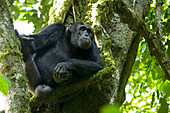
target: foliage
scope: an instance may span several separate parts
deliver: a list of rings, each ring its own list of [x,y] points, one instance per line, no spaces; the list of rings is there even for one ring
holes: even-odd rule
[[[126,94],[127,98],[124,104],[121,109],[122,111],[127,112],[133,111],[138,113],[143,112],[148,112],[155,113],[156,110],[159,113],[166,113],[170,112],[170,110],[168,111],[169,106],[168,102],[170,102],[170,81],[169,81],[164,78],[164,74],[159,64],[154,57],[151,56],[149,50],[147,46],[148,46],[144,39],[140,41],[140,43],[136,60],[131,73],[131,77],[130,77],[126,87]],[[28,21],[28,23],[32,22],[34,24],[35,30],[34,32],[38,32],[43,26],[47,25],[47,22],[49,18],[49,10],[53,3],[53,0],[22,0],[25,2],[21,2],[20,0],[15,0],[14,4],[10,7],[11,12],[13,16],[14,20],[27,21]],[[168,54],[170,57],[170,4],[167,3],[167,0],[164,0],[164,3],[162,7],[162,21],[163,33],[163,37],[162,41],[166,48]],[[156,6],[156,5],[155,1],[153,1],[148,13],[147,17],[145,18],[145,22],[148,28],[156,35],[155,15],[155,11],[154,10]],[[101,113],[108,113],[114,111],[115,108],[113,108],[110,106],[106,106],[101,109]],[[77,10],[81,10],[82,13],[86,12],[86,10],[80,7],[80,9],[74,9]],[[108,53],[103,53],[103,55],[109,55],[109,50],[108,48]],[[106,62],[107,61],[112,61],[107,57]],[[1,81],[2,77],[0,75],[0,83],[2,83]],[[79,1],[78,4],[84,4]],[[110,42],[106,42],[108,43],[103,43],[106,44],[110,44]],[[82,20],[78,18],[79,22],[80,21]]]
[[[3,94],[7,95],[8,93],[8,91],[11,85],[11,83],[7,78],[0,74],[0,90]]]
[[[159,113],[168,113],[168,110],[169,106],[168,102],[170,102],[170,81],[166,80],[166,78],[164,78],[164,74],[159,64],[155,58],[151,56],[145,40],[141,40],[138,51],[137,57],[131,73],[131,77],[129,79],[126,89],[127,94],[126,95],[127,99],[122,107],[122,109],[126,112],[135,111],[140,113],[141,112],[148,112],[155,113],[156,110]],[[167,0],[164,0],[164,4],[162,6],[162,18],[163,36],[162,41],[166,48],[167,50],[169,56],[170,54],[170,36],[169,32],[170,28],[170,4],[166,3]],[[153,1],[149,10],[148,15],[145,19],[145,22],[148,28],[156,35],[155,14],[154,8],[155,10],[156,5],[155,1]]]
[[[121,113],[118,106],[114,105],[114,106],[110,104],[102,106],[101,110],[100,108],[100,113]]]
[[[10,10],[12,14],[14,21],[18,19],[18,20],[23,21],[27,21],[28,23],[32,22],[34,24],[34,28],[35,28],[34,32],[37,32],[41,30],[42,28],[43,27],[47,25],[47,22],[49,18],[49,12],[51,5],[52,7],[53,1],[54,0],[22,0],[22,3],[21,0],[15,0],[13,4],[10,8]]]

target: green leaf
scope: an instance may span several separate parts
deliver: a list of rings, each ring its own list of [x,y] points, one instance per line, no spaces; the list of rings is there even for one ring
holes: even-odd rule
[[[161,107],[159,108],[158,113],[168,113],[168,105],[165,99],[166,98],[160,98]]]
[[[153,80],[156,80],[156,74],[155,69],[152,69],[151,71]]]
[[[13,5],[10,7],[10,11],[12,12],[13,19],[16,20],[17,20],[20,14],[20,9],[17,7]]]
[[[159,100],[160,95],[159,97],[159,90],[155,91],[157,92],[157,97]]]
[[[168,98],[170,95],[170,82],[168,80],[162,85],[162,89],[163,91],[166,95]]]
[[[168,49],[167,50],[168,56],[170,56],[170,40],[169,40],[165,43],[168,45]]]
[[[37,0],[27,0],[27,3],[32,4],[38,3],[37,2]]]
[[[170,13],[170,7],[169,5],[165,12],[165,18],[169,18],[168,17]]]
[[[145,52],[145,51],[147,47],[146,43],[143,43],[142,46],[143,46],[141,50],[142,53]]]
[[[11,85],[11,83],[7,78],[0,74],[0,90],[3,94],[7,95],[8,93],[9,88]]]
[[[134,97],[139,88],[139,84],[137,84],[134,90],[133,96],[134,94]]]
[[[108,105],[104,105],[100,110],[100,113],[122,113],[119,111],[119,107],[115,105],[107,104]]]
[[[151,107],[153,107],[153,104],[155,100],[155,92],[153,92],[151,104]]]

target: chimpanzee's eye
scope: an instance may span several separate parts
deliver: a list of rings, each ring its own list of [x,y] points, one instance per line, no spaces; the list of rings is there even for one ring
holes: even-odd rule
[[[90,35],[91,33],[91,29],[87,29],[87,31]]]
[[[79,29],[82,31],[86,30],[86,26],[85,28],[84,26]]]

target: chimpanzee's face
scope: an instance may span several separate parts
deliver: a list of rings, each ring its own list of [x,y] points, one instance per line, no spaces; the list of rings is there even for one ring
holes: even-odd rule
[[[94,37],[94,33],[92,28],[87,24],[80,22],[73,24],[72,27],[72,31],[71,42],[72,44],[77,46],[82,49],[86,50],[90,48]]]
[[[91,45],[93,38],[93,31],[91,27],[89,25],[85,24],[83,25],[79,25],[77,28],[78,42],[78,46],[82,49],[88,49],[92,46]]]

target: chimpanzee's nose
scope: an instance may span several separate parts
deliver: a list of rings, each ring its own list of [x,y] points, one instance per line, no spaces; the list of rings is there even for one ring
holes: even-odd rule
[[[85,33],[85,36],[88,36],[88,33]]]

